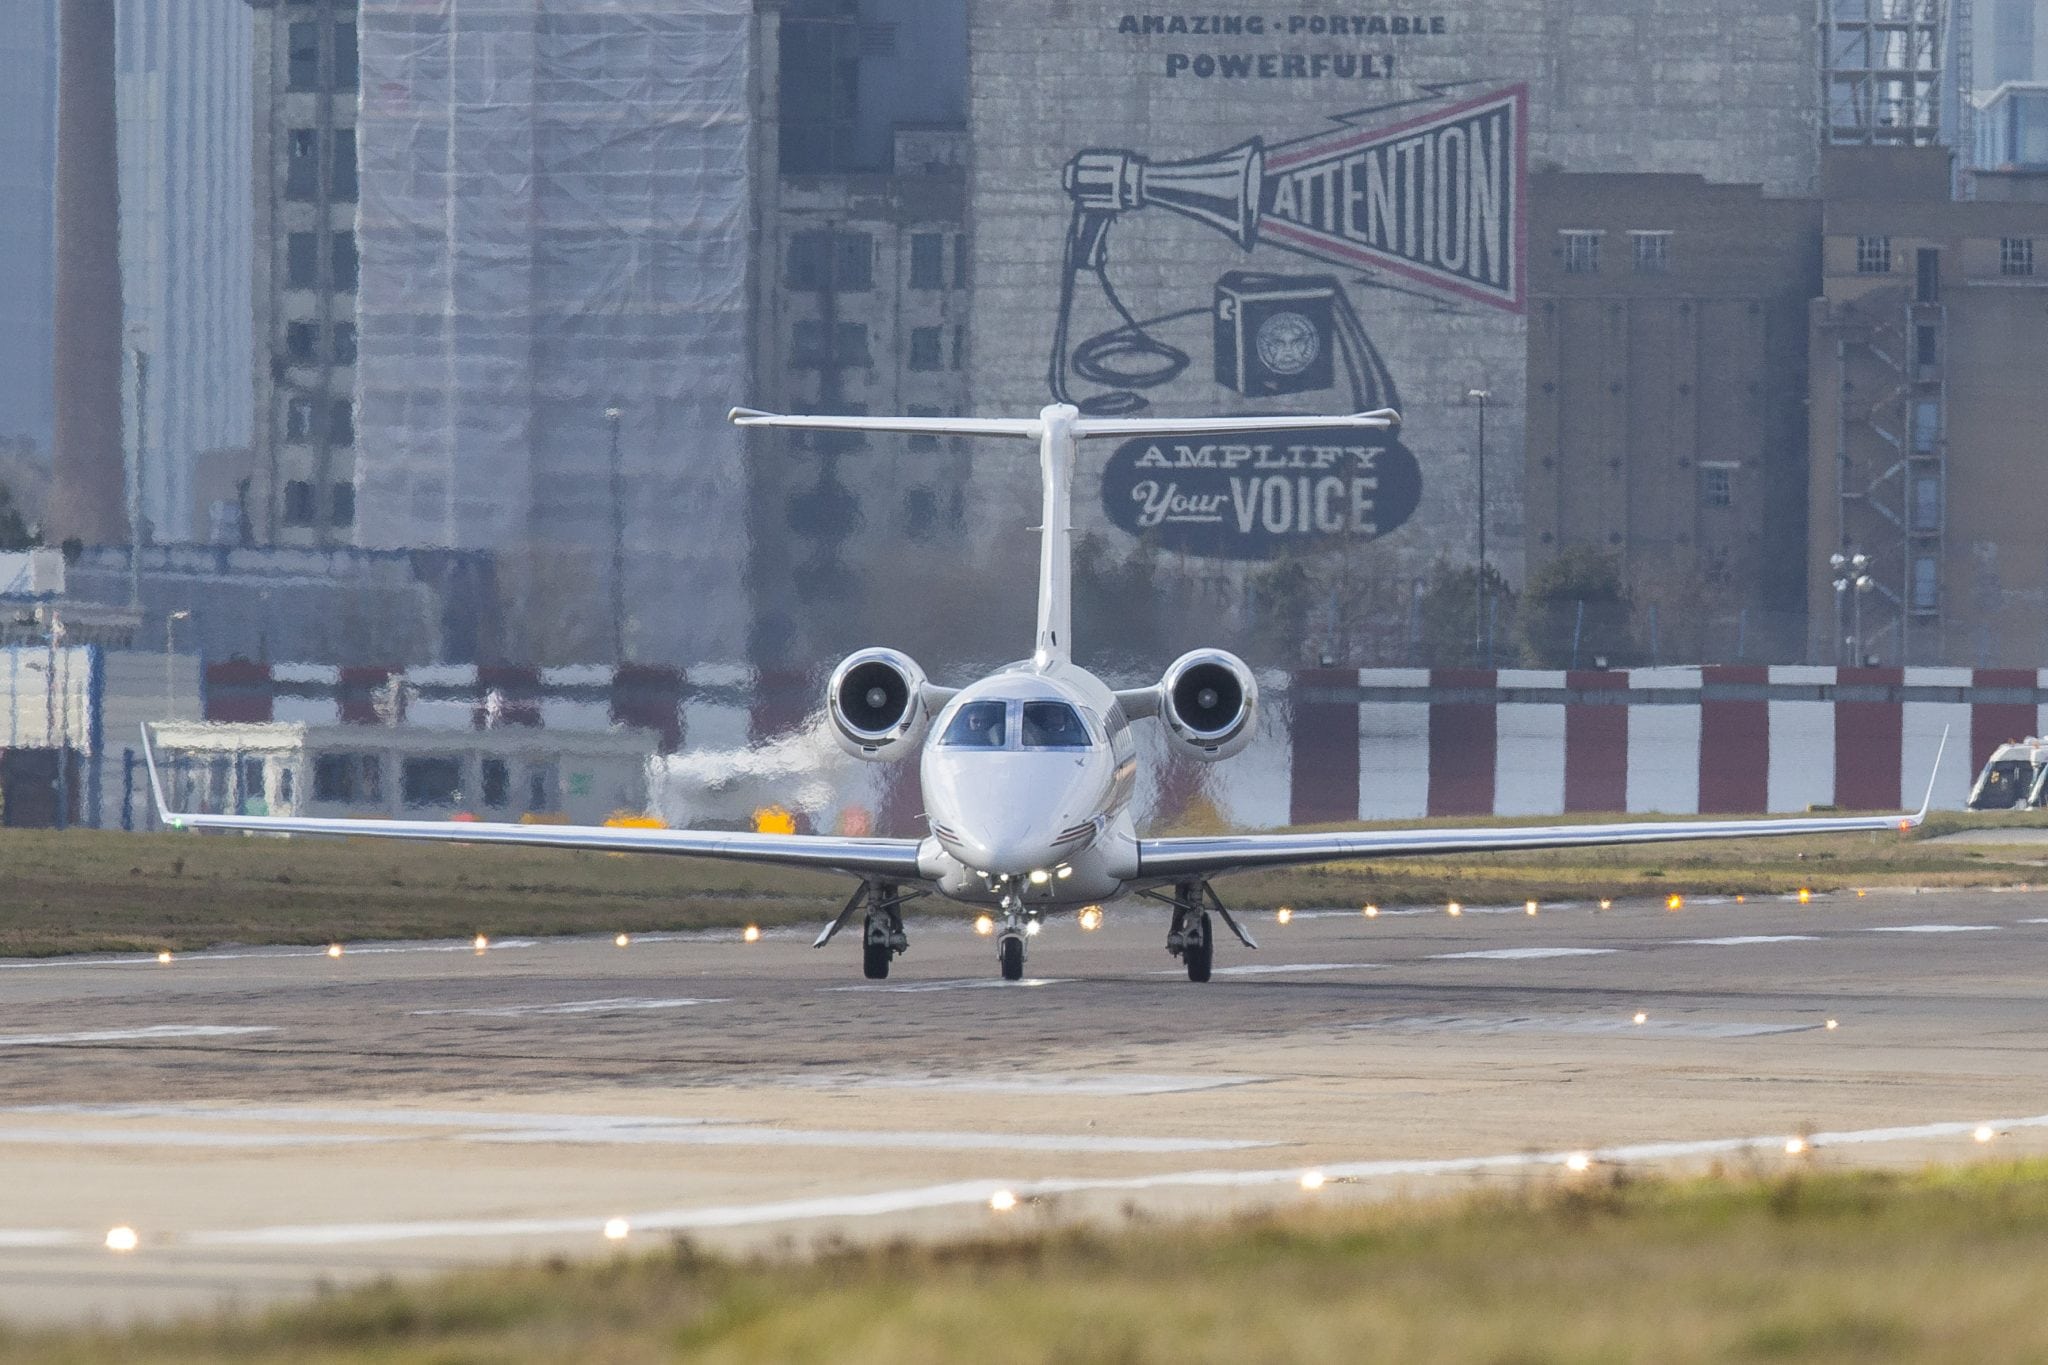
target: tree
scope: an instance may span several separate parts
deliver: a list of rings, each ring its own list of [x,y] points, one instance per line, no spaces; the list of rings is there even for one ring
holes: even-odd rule
[[[1572,546],[1538,567],[1529,577],[1520,612],[1521,638],[1530,663],[1547,668],[1592,667],[1603,657],[1611,667],[1633,663],[1641,656],[1631,628],[1633,604],[1617,557],[1586,546]]]
[[[0,551],[14,552],[30,549],[39,543],[39,538],[32,532],[14,500],[11,490],[5,484],[0,484]]]
[[[1485,569],[1486,630],[1480,624],[1481,597],[1479,571],[1477,565],[1459,565],[1440,558],[1431,571],[1420,601],[1418,646],[1422,662],[1431,667],[1489,668],[1514,667],[1519,660],[1516,627],[1518,604],[1514,590],[1491,563]]]

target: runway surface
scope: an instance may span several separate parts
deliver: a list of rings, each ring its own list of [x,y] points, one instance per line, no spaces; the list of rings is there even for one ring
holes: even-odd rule
[[[804,1247],[820,1236],[927,1235],[1120,1212],[1209,1213],[1275,1201],[1370,1197],[1490,1179],[1571,1179],[1566,1161],[1757,1165],[1958,1159],[2048,1151],[2048,893],[1878,893],[1692,902],[1673,913],[1658,905],[1436,908],[1363,916],[1356,906],[1250,918],[1259,953],[1219,935],[1216,980],[1196,987],[1163,950],[1164,914],[1118,905],[1094,934],[1059,921],[1033,942],[1027,983],[998,983],[992,945],[959,920],[912,921],[913,949],[886,984],[860,980],[857,941],[811,951],[812,930],[694,936],[393,945],[225,950],[162,962],[146,957],[0,962],[0,1318],[41,1321],[177,1312],[302,1292],[322,1282],[559,1252],[600,1255],[683,1233],[715,1245]],[[115,1226],[135,1229],[134,1251],[107,1250]]]

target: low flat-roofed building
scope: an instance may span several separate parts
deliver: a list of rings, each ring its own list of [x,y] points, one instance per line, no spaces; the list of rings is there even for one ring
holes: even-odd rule
[[[179,722],[155,729],[157,760],[169,802],[179,810],[335,818],[457,819],[598,824],[618,813],[641,815],[647,807],[648,767],[660,740],[652,730],[619,727],[605,732],[554,731],[515,726],[470,731],[352,724]]]

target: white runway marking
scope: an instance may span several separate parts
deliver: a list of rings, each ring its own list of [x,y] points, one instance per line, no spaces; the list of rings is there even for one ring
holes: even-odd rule
[[[1058,1093],[1063,1095],[1140,1096],[1195,1092],[1261,1083],[1271,1079],[1263,1076],[1180,1076],[1139,1074],[1039,1073],[1026,1072],[1008,1075],[851,1076],[842,1082],[821,1081],[813,1078],[789,1078],[788,1083],[812,1086],[840,1085],[954,1091],[969,1093],[1008,1094]]]
[[[2000,926],[1990,925],[1974,925],[1941,923],[1900,926],[1873,926],[1864,928],[1864,932],[1893,933],[1920,933],[1935,934],[1994,931]]]
[[[1436,960],[1525,960],[1613,954],[1619,950],[1605,948],[1545,947],[1527,947],[1437,954],[1430,955]]]
[[[727,1003],[722,999],[699,998],[654,999],[622,997],[545,1004],[412,1010],[407,1013],[414,1016],[452,1016],[513,1017],[671,1010],[701,1005]]]
[[[1798,934],[1780,935],[1748,935],[1713,938],[1678,940],[1678,944],[1698,946],[1742,946],[1773,943],[1822,941],[1818,936]]]
[[[1213,976],[1255,976],[1382,969],[1382,963],[1325,963],[1259,964],[1255,963],[1213,968]],[[1183,976],[1185,968],[1170,968],[1153,971],[1150,975],[1167,976]]]
[[[1044,978],[1026,978],[1012,983],[998,978],[969,978],[892,984],[868,983],[822,988],[829,992],[910,993],[940,992],[956,990],[999,989],[1014,987],[1040,987],[1070,983],[1072,979]]]
[[[157,1025],[133,1029],[119,1029],[43,1034],[0,1035],[0,1047],[21,1047],[30,1046],[244,1036],[272,1032],[273,1028],[252,1026]]]
[[[1123,1178],[1041,1180],[1034,1182],[975,1180],[837,1196],[626,1214],[636,1232],[672,1232],[735,1227],[810,1219],[860,1217],[983,1204],[1000,1188],[1024,1197],[1101,1192],[1137,1192],[1174,1188],[1260,1188],[1298,1185],[1302,1173],[1299,1165],[1281,1168],[1183,1171]],[[280,1226],[186,1233],[179,1240],[186,1245],[212,1247],[327,1247],[432,1239],[539,1237],[600,1237],[605,1221],[615,1213],[579,1217],[456,1220]],[[1356,1181],[1528,1170],[1564,1170],[1573,1153],[1560,1151],[1430,1159],[1398,1159],[1319,1164],[1326,1179]],[[2048,1114],[2021,1118],[1962,1121],[1803,1135],[1813,1149],[1965,1138],[1982,1122],[2000,1130],[2048,1127]],[[1755,1152],[1782,1152],[1790,1133],[1758,1136],[1639,1144],[1593,1150],[1592,1160],[1606,1164],[1646,1163]],[[45,1233],[12,1234],[0,1230],[0,1247],[10,1235],[49,1236]]]
[[[0,1146],[220,1148],[243,1150],[251,1149],[354,1145],[396,1141],[393,1137],[364,1134],[323,1133],[319,1134],[219,1132],[178,1129],[138,1128],[85,1129],[66,1127],[0,1127]]]
[[[686,1117],[393,1110],[282,1106],[254,1107],[154,1105],[48,1105],[0,1109],[3,1114],[102,1118],[182,1119],[188,1122],[249,1122],[377,1128],[400,1127],[449,1129],[442,1137],[459,1141],[518,1143],[922,1149],[1149,1154],[1224,1152],[1271,1146],[1270,1142],[1230,1139],[1123,1137],[1089,1134],[799,1129]],[[169,1145],[286,1145],[291,1136],[247,1135],[246,1141],[225,1135],[108,1129],[105,1144],[146,1145],[161,1138]],[[368,1133],[359,1136],[309,1137],[305,1141],[390,1141]],[[37,1135],[33,1141],[61,1141],[63,1129],[19,1129]]]
[[[1413,1016],[1356,1024],[1350,1028],[1419,1032],[1482,1033],[1549,1033],[1595,1035],[1635,1035],[1692,1038],[1738,1038],[1808,1030],[1819,1025],[1734,1021],[1652,1019],[1638,1025],[1627,1016],[1517,1016],[1445,1015],[1441,1016]]]

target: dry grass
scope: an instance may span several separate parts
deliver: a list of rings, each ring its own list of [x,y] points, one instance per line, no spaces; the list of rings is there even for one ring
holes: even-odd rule
[[[679,858],[341,840],[0,830],[0,956],[90,951],[192,950],[234,942],[299,943],[395,938],[670,930],[821,921],[842,904],[852,885],[833,876]],[[1458,860],[1410,859],[1238,875],[1219,884],[1227,901],[1241,906],[1469,903],[1633,897],[1890,886],[1979,886],[2048,881],[2048,847],[1947,845],[1888,834],[1491,855]],[[1934,817],[1924,836],[1970,827],[2048,824],[2032,817]],[[919,909],[946,914],[944,902],[926,901]]]
[[[1049,1230],[936,1246],[828,1250],[805,1262],[732,1261],[675,1250],[582,1265],[553,1262],[340,1292],[275,1312],[124,1332],[0,1333],[0,1360],[11,1362],[157,1361],[610,1362],[1230,1362],[1419,1361],[1497,1365],[1596,1361],[1982,1361],[2048,1359],[2048,1316],[2039,1305],[2048,1274],[2048,1163],[1915,1173],[1800,1174],[1771,1180],[1583,1181],[1425,1204],[1323,1207],[1218,1224],[1136,1224],[1116,1231]]]

